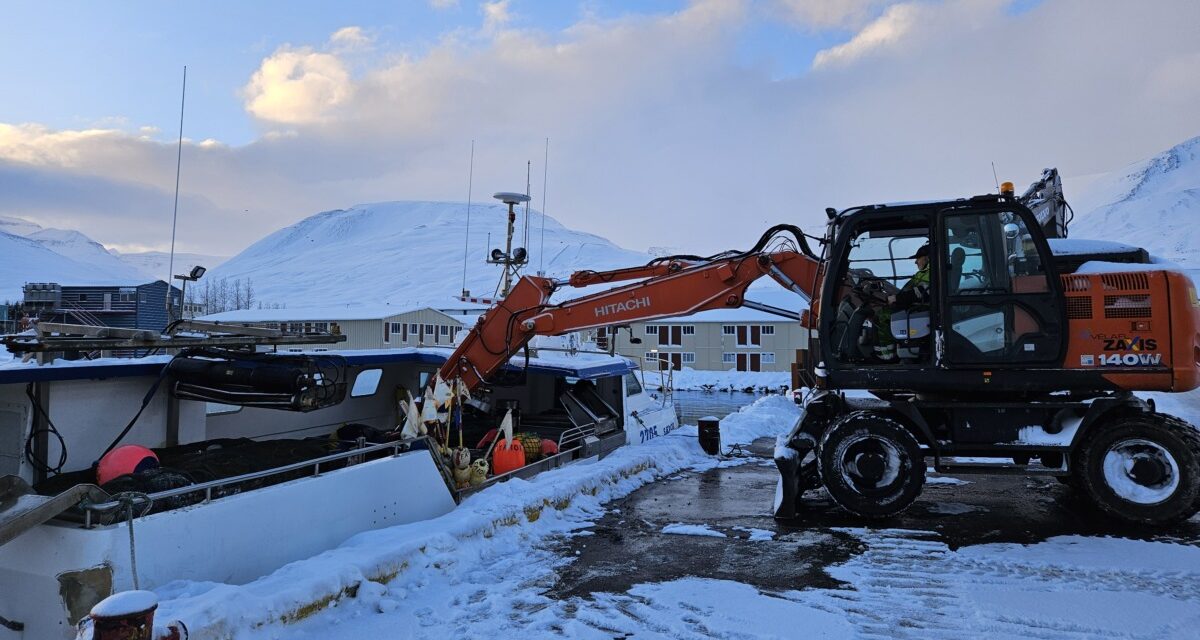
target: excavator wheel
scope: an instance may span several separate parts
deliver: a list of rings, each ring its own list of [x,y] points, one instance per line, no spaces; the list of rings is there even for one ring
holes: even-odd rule
[[[817,456],[821,479],[832,499],[841,507],[858,516],[869,518],[885,518],[898,514],[912,504],[920,493],[925,480],[925,463],[918,442],[904,426],[890,417],[871,411],[856,411],[841,418],[828,428],[821,439]]]
[[[1188,519],[1200,509],[1200,432],[1184,421],[1164,414],[1122,413],[1093,428],[1079,450],[1078,480],[1083,491],[1101,512],[1114,518],[1141,525],[1168,526]]]

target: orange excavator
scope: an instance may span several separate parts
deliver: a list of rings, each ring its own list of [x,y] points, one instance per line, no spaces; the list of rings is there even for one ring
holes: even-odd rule
[[[827,211],[825,234],[809,237],[792,224],[772,226],[751,249],[706,256],[669,256],[641,266],[604,272],[580,271],[565,281],[527,275],[468,332],[439,373],[476,391],[533,338],[741,306],[780,311],[746,299],[748,286],[765,276],[808,300],[808,309],[792,314],[808,331],[809,341],[800,368],[809,388],[800,421],[777,442],[774,458],[781,473],[775,501],[775,517],[789,519],[802,513],[802,493],[823,487],[838,505],[864,518],[883,518],[899,513],[920,495],[929,458],[937,472],[1049,475],[1082,491],[1101,512],[1122,520],[1156,527],[1181,522],[1200,510],[1200,433],[1192,425],[1157,410],[1154,401],[1136,396],[1133,391],[1182,392],[1200,387],[1200,299],[1187,275],[1151,263],[1144,250],[1109,242],[1066,239],[1068,212],[1057,173],[1052,169],[1020,197],[1007,182],[1000,193],[947,201],[874,205]],[[609,284],[611,289],[555,304],[550,297],[561,288]]]

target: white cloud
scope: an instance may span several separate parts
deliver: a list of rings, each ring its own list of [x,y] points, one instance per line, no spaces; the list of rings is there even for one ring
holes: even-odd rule
[[[875,9],[888,3],[888,0],[772,0],[769,4],[776,14],[780,15],[791,22],[804,27],[819,28],[857,26],[862,24]]]
[[[833,65],[849,63],[870,53],[896,43],[911,32],[922,12],[920,6],[915,4],[897,4],[888,8],[882,16],[868,24],[848,42],[817,52],[814,58],[813,67],[818,68]]]
[[[509,0],[494,0],[496,1],[484,2],[481,6],[481,10],[484,15],[484,30],[488,32],[493,32],[506,26],[511,21],[512,16],[509,10]]]
[[[362,27],[356,26],[348,26],[337,30],[330,36],[330,43],[333,48],[339,50],[357,50],[369,48],[373,42],[373,38],[366,33]]]
[[[459,3],[458,0],[429,0],[429,5],[435,9],[442,10],[457,7]]]
[[[352,91],[350,76],[343,62],[334,54],[317,52],[307,47],[296,49],[284,46],[264,60],[243,90],[246,109],[261,120],[289,124],[304,124],[323,121],[331,110],[348,99]]]

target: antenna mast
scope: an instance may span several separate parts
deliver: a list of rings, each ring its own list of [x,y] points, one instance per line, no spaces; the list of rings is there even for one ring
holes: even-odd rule
[[[183,80],[181,100],[180,121],[177,154],[177,167],[175,187],[169,267],[166,280],[167,286],[165,298],[166,313],[168,324],[172,321],[171,287],[172,275],[174,271],[173,266],[175,247],[180,179],[182,143],[184,116],[184,109],[186,98],[186,79],[187,69],[186,64],[183,68]],[[181,305],[187,302],[181,300]]]
[[[464,240],[464,254],[462,284],[462,297],[465,298],[469,296],[469,292],[466,287],[469,240],[469,230],[472,199],[473,177],[473,163],[475,143],[473,138],[471,146],[469,172],[468,197],[466,219],[466,230]]]
[[[514,276],[519,275],[519,268],[528,262],[527,250],[523,247],[513,248],[512,243],[515,227],[516,215],[514,208],[517,204],[526,203],[531,199],[525,193],[497,192],[493,197],[507,204],[507,225],[506,246],[504,250],[497,248],[492,250],[488,263],[503,265],[503,273],[498,288],[498,295],[503,298],[509,294]]]
[[[548,168],[548,160],[549,138],[545,138],[545,147],[544,168],[542,208],[541,231],[541,235],[539,251],[539,263],[538,276],[545,276],[544,267],[544,248],[546,211],[547,211],[546,199]]]
[[[529,200],[526,200],[524,206],[525,210],[524,221],[524,237],[523,246],[528,248],[529,234]],[[528,196],[531,192],[531,183],[530,179],[531,173],[531,161],[527,159],[527,183],[525,193]]]

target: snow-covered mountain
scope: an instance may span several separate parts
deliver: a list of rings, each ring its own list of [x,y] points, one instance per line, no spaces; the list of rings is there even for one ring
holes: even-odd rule
[[[25,235],[28,239],[33,240],[52,251],[75,261],[92,267],[106,276],[129,283],[145,280],[134,267],[120,260],[101,245],[80,232],[72,230],[52,229],[40,229]]]
[[[134,269],[144,281],[163,279],[168,275],[170,256],[169,252],[153,251],[130,253],[122,253],[115,250],[109,250],[110,254]],[[173,271],[177,274],[187,273],[193,267],[199,265],[212,269],[227,261],[230,257],[205,254],[175,252]]]
[[[295,307],[324,304],[439,303],[463,289],[464,248],[467,256],[466,288],[474,295],[492,295],[501,275],[500,267],[485,262],[492,248],[504,248],[507,210],[502,204],[472,204],[469,241],[466,240],[466,203],[400,201],[358,205],[349,209],[321,212],[267,236],[205,276],[205,280],[251,278],[258,300]],[[642,264],[651,258],[648,254],[624,249],[599,236],[567,228],[551,217],[545,217],[544,258],[541,252],[543,215],[533,210],[529,214],[528,265],[523,272],[534,273],[541,266],[552,277],[565,276],[578,269],[607,269]],[[514,247],[525,245],[522,212],[519,216]]]
[[[55,252],[36,240],[0,231],[0,302],[22,300],[22,287],[27,282],[55,282],[77,284],[116,284],[128,282],[97,269],[94,265],[78,261]]]
[[[22,299],[22,285],[27,282],[58,282],[62,284],[138,284],[166,278],[168,269],[168,253],[162,252],[121,253],[107,248],[78,231],[43,227],[35,222],[16,217],[0,216],[0,301]],[[228,259],[223,256],[175,253],[175,273],[181,273],[198,264],[211,268]]]
[[[1070,179],[1065,180],[1064,188],[1078,215],[1070,229],[1071,237],[1112,240],[1143,247],[1153,254],[1162,257],[1190,270],[1200,268],[1200,136],[1183,142],[1149,159],[1133,163],[1119,170],[1095,177],[1075,195]]]

